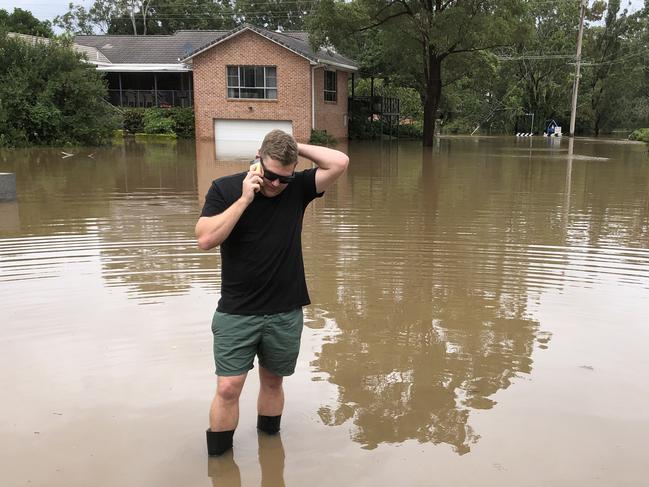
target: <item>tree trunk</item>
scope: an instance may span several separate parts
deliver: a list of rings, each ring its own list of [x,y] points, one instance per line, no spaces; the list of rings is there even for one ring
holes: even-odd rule
[[[136,36],[137,36],[137,32],[136,21],[135,17],[134,8],[132,7],[130,11],[130,16],[133,29],[134,32],[132,33]]]
[[[428,56],[428,69],[426,75],[426,88],[424,108],[423,141],[423,145],[429,147],[433,145],[433,139],[435,131],[435,127],[436,117],[442,92],[441,71],[441,65],[442,59],[431,52]]]

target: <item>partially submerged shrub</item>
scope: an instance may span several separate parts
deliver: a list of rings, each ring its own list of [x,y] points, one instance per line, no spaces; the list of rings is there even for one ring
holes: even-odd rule
[[[310,144],[328,146],[332,146],[337,144],[336,138],[327,133],[326,130],[313,129],[311,132],[311,136],[309,142]]]
[[[192,107],[186,108],[174,107],[166,110],[168,115],[175,121],[175,133],[182,138],[194,138],[195,134],[195,128],[194,111]]]
[[[132,108],[125,108],[123,111],[123,127],[125,131],[131,134],[140,133],[144,132],[144,109]]]
[[[151,134],[169,134],[174,133],[175,121],[164,113],[165,109],[154,108],[148,109],[144,112],[143,120],[144,124],[144,133]]]
[[[639,141],[643,141],[644,142],[649,143],[649,128],[641,128],[633,131],[629,136],[629,140]]]

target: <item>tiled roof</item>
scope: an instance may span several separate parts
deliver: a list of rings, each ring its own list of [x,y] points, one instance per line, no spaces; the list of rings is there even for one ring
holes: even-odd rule
[[[321,63],[330,63],[357,68],[357,63],[330,50],[319,49],[317,53],[310,47],[307,32],[293,31],[280,33],[248,25],[244,25],[236,29],[228,31],[200,31],[186,30],[178,31],[172,35],[151,35],[143,36],[121,35],[80,35],[75,37],[74,42],[79,45],[94,49],[103,57],[115,64],[179,64],[187,61],[194,55],[246,29],[254,31],[274,41],[314,62]],[[91,58],[91,52],[87,57]]]
[[[316,53],[310,46],[307,32],[298,31],[276,32],[246,24],[242,26],[217,36],[210,40],[204,45],[195,50],[184,59],[185,62],[198,53],[203,51],[216,44],[245,30],[251,30],[280,44],[314,62],[321,63],[330,63],[347,66],[353,68],[359,67],[354,61],[339,54],[329,49],[319,49]]]
[[[151,35],[143,36],[121,35],[83,35],[75,36],[74,43],[81,45],[96,48],[113,63],[122,64],[169,64],[180,63],[180,60],[199,47],[224,34],[226,31],[179,31],[172,35]]]
[[[71,47],[77,52],[85,54],[90,62],[97,63],[106,63],[110,62],[102,53],[95,48],[83,45],[75,44]],[[35,46],[38,41],[49,45],[50,39],[38,36],[35,36],[9,32],[8,36],[20,39]]]

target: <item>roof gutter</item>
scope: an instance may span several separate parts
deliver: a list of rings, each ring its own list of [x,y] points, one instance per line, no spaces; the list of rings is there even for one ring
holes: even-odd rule
[[[120,64],[115,63],[108,65],[98,65],[96,70],[106,72],[188,72],[193,70],[185,64],[160,64],[144,63],[140,64],[130,63],[122,63]]]
[[[359,70],[359,68],[355,66],[338,63],[327,60],[324,60],[319,58],[316,60],[318,64],[332,66],[339,68],[350,71],[354,71],[355,72]]]

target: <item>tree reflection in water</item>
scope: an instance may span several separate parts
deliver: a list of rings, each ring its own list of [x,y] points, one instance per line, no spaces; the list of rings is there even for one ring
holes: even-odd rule
[[[338,389],[338,405],[323,405],[317,413],[325,424],[333,426],[351,421],[351,437],[370,450],[382,443],[395,443],[410,440],[450,444],[458,454],[465,454],[480,437],[470,424],[471,410],[492,408],[496,403],[494,393],[508,387],[517,375],[531,373],[534,346],[543,348],[549,339],[527,310],[529,300],[539,297],[530,270],[532,255],[518,250],[529,242],[531,229],[547,236],[547,219],[562,218],[559,209],[556,215],[539,215],[543,220],[531,221],[518,217],[527,203],[523,196],[495,199],[493,185],[518,183],[529,179],[528,168],[518,163],[496,169],[449,161],[449,152],[428,152],[420,153],[352,154],[350,158],[356,162],[329,200],[312,212],[306,244],[319,253],[307,263],[320,309],[312,311],[329,314],[339,332],[324,344],[312,365],[316,372],[323,372]],[[481,156],[479,152],[469,155],[469,163]]]

